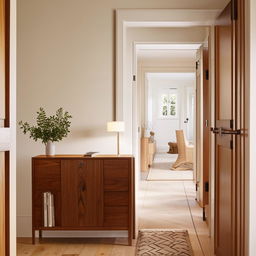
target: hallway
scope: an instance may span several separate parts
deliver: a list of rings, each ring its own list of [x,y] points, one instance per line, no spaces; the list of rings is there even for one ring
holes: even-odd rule
[[[210,240],[208,236],[208,229],[206,223],[202,221],[202,209],[200,208],[195,200],[194,184],[190,181],[142,181],[141,184],[140,203],[139,220],[139,228],[160,228],[183,229],[187,229],[189,233],[192,246],[195,255],[199,256],[203,255],[208,256],[210,255]]]

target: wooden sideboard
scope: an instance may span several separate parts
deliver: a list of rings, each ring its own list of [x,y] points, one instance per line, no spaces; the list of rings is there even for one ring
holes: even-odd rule
[[[150,166],[153,164],[154,156],[156,152],[156,145],[155,141],[153,142],[151,142],[149,137],[142,137],[141,140],[141,171],[148,171]]]
[[[35,231],[39,230],[39,237],[42,238],[42,231],[57,230],[128,230],[128,244],[132,245],[132,238],[135,238],[135,206],[134,171],[134,158],[131,156],[109,156],[85,157],[81,155],[58,155],[54,156],[37,156],[32,158],[32,242],[35,243]],[[55,223],[55,227],[44,227],[43,192],[50,192],[54,195]]]

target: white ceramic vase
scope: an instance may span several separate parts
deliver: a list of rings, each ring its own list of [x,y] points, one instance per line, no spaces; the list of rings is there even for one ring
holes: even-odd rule
[[[46,145],[46,155],[51,156],[55,155],[55,145],[52,141],[48,141]]]

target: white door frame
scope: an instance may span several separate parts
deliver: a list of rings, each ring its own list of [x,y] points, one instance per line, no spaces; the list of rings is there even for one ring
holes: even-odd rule
[[[124,97],[127,97],[124,94],[126,82],[125,73],[125,63],[123,58],[124,54],[126,37],[126,29],[129,27],[175,27],[210,26],[214,24],[216,17],[220,14],[221,10],[203,10],[161,9],[117,9],[116,18],[116,116],[118,120],[122,120],[124,117]]]
[[[126,53],[126,30],[130,27],[181,27],[210,26],[213,31],[213,25],[221,10],[193,10],[161,9],[118,9],[116,15],[116,119],[125,121],[126,131],[122,137],[123,142],[121,144],[122,153],[134,154],[133,149],[133,135],[134,131],[132,127],[136,127],[133,123],[133,106],[132,108],[133,100],[132,96],[133,94],[133,88],[132,76],[127,74],[126,63],[125,59]],[[211,207],[210,221],[211,225],[214,224],[214,208]],[[211,205],[214,205],[214,193],[211,197]],[[139,177],[138,168],[137,168],[135,177]],[[214,177],[214,168],[211,171],[211,177]],[[214,229],[212,227],[211,232],[211,236],[213,236]],[[136,191],[138,187],[138,179],[136,182]],[[133,74],[132,66],[130,66],[131,71],[130,74]],[[131,56],[134,54],[131,51]],[[209,76],[213,78],[212,74]],[[213,84],[214,79],[211,80]],[[214,182],[211,187],[213,187]]]

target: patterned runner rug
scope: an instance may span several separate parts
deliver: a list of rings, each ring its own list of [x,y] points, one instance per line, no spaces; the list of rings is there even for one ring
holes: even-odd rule
[[[136,252],[136,256],[158,256],[162,255],[169,256],[193,256],[193,253],[187,230],[157,229],[143,229],[139,231]]]

